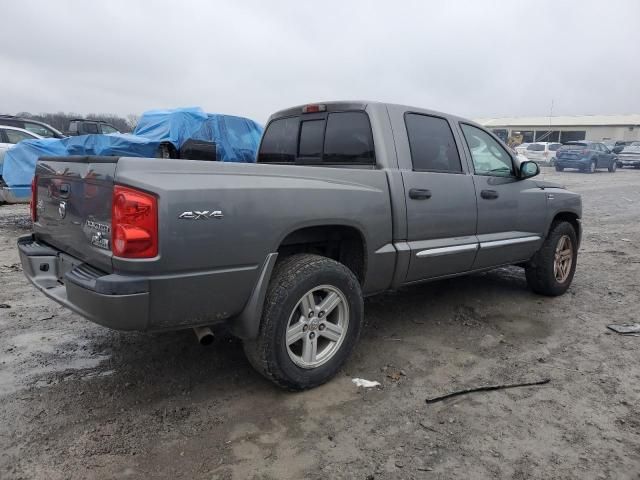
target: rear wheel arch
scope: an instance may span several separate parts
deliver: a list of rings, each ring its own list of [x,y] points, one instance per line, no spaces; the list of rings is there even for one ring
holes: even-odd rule
[[[332,224],[330,225],[318,225],[302,227],[287,233],[280,241],[277,249],[279,260],[298,253],[311,253],[333,259],[343,264],[353,272],[362,286],[366,277],[367,263],[367,244],[365,236],[360,229],[351,225]]]

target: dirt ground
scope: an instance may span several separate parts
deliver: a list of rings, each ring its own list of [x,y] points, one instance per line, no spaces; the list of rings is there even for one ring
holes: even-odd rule
[[[640,338],[609,333],[606,324],[640,321],[640,170],[601,171],[593,175],[545,170],[544,178],[562,183],[584,196],[584,237],[573,287],[561,298],[543,298],[528,291],[522,270],[516,267],[404,289],[365,301],[366,326],[359,346],[338,377],[318,389],[296,394],[281,391],[254,372],[244,357],[240,342],[222,333],[210,348],[198,345],[191,331],[147,335],[114,332],[93,324],[50,301],[28,284],[19,266],[15,240],[29,229],[27,206],[0,206],[0,303],[11,307],[0,309],[0,478],[58,479],[105,478],[303,479],[498,478],[531,479],[640,479]],[[470,394],[426,405],[425,398],[464,387],[550,378],[548,385]],[[380,381],[381,388],[360,389],[350,381],[355,377]]]

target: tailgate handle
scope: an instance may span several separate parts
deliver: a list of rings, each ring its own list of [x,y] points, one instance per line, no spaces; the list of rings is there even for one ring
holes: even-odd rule
[[[432,195],[430,190],[426,189],[410,189],[409,194],[410,198],[415,199],[422,200],[431,198]]]
[[[59,190],[59,196],[62,198],[68,198],[70,193],[70,184],[65,183],[60,185]]]
[[[496,190],[482,190],[481,193],[481,197],[485,199],[496,199],[500,196]]]

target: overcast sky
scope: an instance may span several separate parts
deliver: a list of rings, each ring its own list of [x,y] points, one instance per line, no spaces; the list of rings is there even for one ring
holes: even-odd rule
[[[553,98],[555,114],[640,113],[640,1],[488,1],[273,1],[66,1],[3,1],[0,16],[0,112],[140,113],[148,109],[201,105],[206,111],[242,115],[264,122],[271,111],[316,100],[367,99],[403,103],[467,116],[548,115]]]

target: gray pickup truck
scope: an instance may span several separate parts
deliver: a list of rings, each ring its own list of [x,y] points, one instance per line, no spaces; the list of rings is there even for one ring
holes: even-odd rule
[[[363,297],[408,285],[512,264],[524,267],[528,284],[537,294],[560,295],[566,291],[574,276],[581,233],[581,197],[557,185],[531,178],[540,172],[535,162],[519,162],[497,137],[469,120],[418,108],[373,102],[334,102],[293,107],[270,116],[255,165],[183,160],[103,157],[42,158],[38,161],[32,196],[33,234],[20,238],[18,245],[24,271],[29,280],[46,295],[96,323],[119,330],[153,331],[192,328],[204,336],[212,324],[224,322],[242,340],[248,357],[255,368],[278,385],[290,389],[310,388],[326,381],[337,372],[357,342],[363,323]]]

